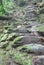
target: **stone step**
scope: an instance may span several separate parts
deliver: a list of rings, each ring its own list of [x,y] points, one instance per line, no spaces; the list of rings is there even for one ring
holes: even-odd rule
[[[34,56],[32,59],[32,65],[44,65],[44,55],[39,55],[41,56]]]

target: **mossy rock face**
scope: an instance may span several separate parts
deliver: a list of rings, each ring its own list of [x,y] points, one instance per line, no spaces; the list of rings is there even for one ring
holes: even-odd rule
[[[40,14],[40,22],[44,22],[44,13],[42,14]]]
[[[37,40],[37,38],[34,39],[34,37],[30,37],[30,36],[26,37],[27,35],[25,36],[25,34],[23,34],[23,36],[21,35],[21,33],[16,33],[18,27],[19,28],[19,26],[17,27],[18,23],[17,22],[19,22],[19,20],[18,19],[20,19],[18,18],[18,19],[16,18],[17,19],[17,22],[15,23],[15,20],[14,20],[14,24],[12,20],[12,23],[11,23],[11,20],[10,21],[8,21],[9,23],[6,24],[4,23],[4,24],[2,23],[3,25],[1,25],[1,23],[0,23],[0,32],[1,34],[0,34],[0,65],[3,65],[4,64],[4,65],[15,65],[15,63],[20,64],[20,65],[32,65],[32,56],[33,54],[28,52],[29,50],[31,50],[31,53],[33,49],[35,49],[34,53],[36,51],[36,49],[38,49],[38,46],[36,45],[36,46],[31,45],[30,47],[28,44],[27,46],[24,46],[24,44],[31,43],[33,42],[35,44],[35,43],[38,43],[39,40]],[[20,14],[22,13],[22,9],[21,8],[23,8],[24,6],[21,6],[22,3],[21,3],[21,0],[19,0],[19,2],[18,5],[16,5],[16,2],[15,5],[13,3],[14,0],[2,0],[2,4],[3,4],[3,9],[1,9],[2,8],[2,6],[0,7],[1,10],[0,11],[6,15],[13,13],[13,9],[15,9],[15,11],[17,11],[16,13],[18,13],[18,10]],[[44,31],[44,25],[42,25],[42,28],[41,28],[41,25],[40,28],[39,28],[39,26],[37,27],[37,31]],[[22,18],[24,20],[25,16],[24,16],[24,18]],[[21,13],[20,12],[19,10],[21,10]],[[15,0],[15,1],[18,1],[18,0]],[[18,17],[21,17],[18,15]],[[1,14],[2,17],[3,15]],[[18,6],[17,8],[16,6]],[[22,31],[24,33],[24,31]],[[26,34],[28,34],[27,32]],[[39,42],[41,44],[41,42]],[[22,51],[22,49],[24,50]],[[6,4],[6,3],[8,3]],[[8,5],[8,4],[10,4]],[[3,11],[4,10],[4,12]],[[3,22],[5,22],[3,21]],[[24,22],[22,21],[22,22]],[[28,25],[26,24],[26,25]],[[39,29],[41,29],[39,30]],[[32,39],[33,38],[33,40]],[[41,47],[40,48],[41,49]],[[41,50],[40,51],[41,52]],[[23,0],[22,0],[23,1]],[[27,1],[27,0],[26,0]],[[30,0],[31,1],[31,0]],[[21,3],[21,4],[20,4]],[[19,4],[20,4],[20,5]],[[15,7],[14,6],[15,6]],[[5,16],[6,17],[6,16]],[[23,17],[23,16],[22,17]],[[14,17],[15,18],[15,17]],[[44,18],[43,19],[44,19]],[[2,21],[1,21],[2,22]],[[6,21],[7,22],[7,21]],[[17,24],[17,25],[16,24]],[[22,26],[23,27],[23,26]],[[24,28],[23,28],[24,29]],[[19,29],[20,30],[20,29]],[[29,37],[30,37],[30,38]],[[30,39],[31,39],[31,40]],[[37,52],[36,53],[37,53]],[[44,52],[43,53],[44,53]],[[32,54],[32,55],[31,54]]]
[[[36,28],[38,30],[36,31],[43,32],[44,32],[44,24],[42,25],[41,25]]]
[[[39,35],[44,37],[44,24],[40,25],[36,28],[36,29]]]

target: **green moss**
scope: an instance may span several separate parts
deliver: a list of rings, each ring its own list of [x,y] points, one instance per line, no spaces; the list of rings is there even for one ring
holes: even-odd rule
[[[37,27],[37,31],[44,32],[44,25],[41,25]]]
[[[44,14],[40,14],[39,17],[40,15],[40,22],[44,22]]]
[[[2,5],[0,5],[0,16],[1,16],[3,12]]]
[[[27,55],[26,53],[20,53],[20,52],[16,50],[14,54],[13,58],[15,62],[23,65],[31,65],[31,55]]]
[[[6,65],[9,63],[8,59],[9,61],[9,55],[5,54],[6,52],[4,50],[0,49],[0,65]]]

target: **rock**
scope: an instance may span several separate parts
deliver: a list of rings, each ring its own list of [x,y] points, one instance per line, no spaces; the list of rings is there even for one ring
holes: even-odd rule
[[[32,65],[44,65],[44,55],[40,55],[42,56],[34,56],[32,61]]]
[[[44,56],[44,46],[40,44],[35,44],[31,43],[33,44],[28,44],[23,46],[21,50],[22,51],[29,53],[40,55],[42,55],[43,54]],[[25,49],[25,50],[24,51],[24,49]]]

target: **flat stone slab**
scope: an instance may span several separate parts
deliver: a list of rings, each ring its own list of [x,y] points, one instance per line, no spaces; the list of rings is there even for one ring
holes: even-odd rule
[[[33,65],[44,65],[44,54],[43,56],[41,55],[42,56],[37,56],[33,57],[32,64]]]

